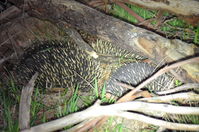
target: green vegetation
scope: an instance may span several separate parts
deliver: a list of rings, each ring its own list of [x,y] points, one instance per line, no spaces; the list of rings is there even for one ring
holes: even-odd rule
[[[176,87],[182,85],[182,82],[178,80],[175,80],[175,85]]]
[[[94,87],[92,92],[87,95],[83,95],[79,94],[79,87],[77,86],[71,97],[66,98],[67,91],[68,93],[69,91],[67,89],[59,94],[58,98],[59,98],[57,103],[51,104],[46,104],[43,100],[47,94],[47,93],[41,90],[37,87],[35,87],[34,92],[32,96],[31,107],[30,111],[31,117],[30,125],[33,126],[47,121],[65,116],[71,113],[73,113],[87,107],[91,106],[97,99],[101,99],[104,103],[112,103],[115,101],[106,99],[105,95],[105,91],[106,85],[102,88],[102,92],[99,92],[98,86],[98,82],[95,78],[95,84],[93,85]],[[1,104],[3,111],[3,122],[6,122],[3,127],[4,128],[0,128],[1,129],[5,131],[11,132],[15,131],[15,132],[19,131],[18,120],[18,113],[20,98],[20,89],[22,88],[17,87],[15,83],[11,80],[8,84],[9,84],[5,89],[2,85],[0,88],[0,98]],[[118,127],[118,129],[122,129],[120,128]],[[71,127],[66,127],[69,128]]]
[[[148,10],[134,5],[126,4],[128,7],[140,16],[145,20],[147,20],[147,21],[151,19],[150,24],[151,24],[155,27],[153,28],[159,32],[164,33],[166,37],[171,38],[179,38],[183,40],[197,44],[199,44],[199,25],[195,27],[191,26],[193,25],[188,24],[184,21],[166,12],[163,14],[162,18],[166,20],[165,21],[161,23],[157,28],[156,25],[159,22],[155,18],[157,15],[157,11]],[[138,20],[133,16],[131,15],[125,10],[119,6],[114,4],[112,5],[112,9],[110,13],[117,17],[134,24],[139,24]]]
[[[127,11],[120,7],[116,5],[113,5],[113,8],[111,12],[113,14],[117,17],[118,17],[133,23],[138,23],[137,19],[133,16],[128,13]],[[127,4],[128,7],[134,11],[139,15],[145,19],[148,19],[154,17],[154,16],[156,13],[156,11],[151,11],[140,8],[136,6]]]
[[[2,130],[10,132],[19,131],[18,122],[18,106],[20,98],[20,96],[15,95],[18,94],[19,91],[16,89],[19,89],[15,86],[13,81],[11,80],[9,84],[8,89],[5,89],[3,86],[3,84],[0,85],[0,104],[2,108],[1,107],[2,116],[3,116],[1,120],[3,120],[0,122],[4,122],[4,125],[7,125],[2,127],[4,128],[0,128],[0,130],[3,129]]]

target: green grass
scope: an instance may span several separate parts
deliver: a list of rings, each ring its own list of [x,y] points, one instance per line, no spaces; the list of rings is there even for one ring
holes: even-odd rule
[[[8,89],[7,89],[3,87],[4,86],[0,87],[0,101],[2,108],[3,117],[2,118],[5,123],[2,129],[2,131],[11,132],[15,132],[19,131],[18,120],[17,118],[18,106],[20,98],[21,97],[17,96],[13,97],[14,93],[18,93],[17,88],[11,80],[9,87],[11,91],[8,92]]]
[[[110,117],[104,125],[99,129],[95,129],[94,132],[129,132],[133,131],[125,127],[122,123],[123,122],[120,123],[115,121],[118,120],[116,118],[118,117]]]
[[[17,104],[12,104],[15,102],[10,100],[12,99],[6,97],[5,95],[1,95],[0,99],[3,104],[2,107],[3,105],[3,118],[6,123],[6,126],[4,126],[4,131],[13,132],[19,131],[18,122],[18,120],[17,119],[13,119],[14,115],[13,111],[12,110],[12,106]]]
[[[92,105],[97,99],[102,99],[104,103],[105,102],[112,102],[105,98],[105,84],[101,91],[103,92],[99,92],[98,86],[98,82],[96,79],[94,85],[93,83],[94,88],[92,92],[89,96],[79,95],[79,87],[76,87],[74,92],[72,96],[68,99],[67,97],[61,104],[60,102],[54,106],[46,106],[42,101],[42,95],[47,93],[42,92],[38,87],[35,88],[32,97],[30,113],[31,115],[30,126],[32,126],[45,122],[50,121],[46,118],[49,116],[44,113],[47,112],[53,109],[55,110],[54,118],[53,119],[59,118],[75,112],[81,109]],[[17,87],[14,81],[10,81],[7,90],[0,88],[0,98],[3,108],[3,117],[6,123],[6,127],[5,125],[3,129],[5,131],[11,132],[15,132],[19,131],[18,122],[18,113],[20,97],[20,89],[22,88]],[[67,90],[60,94],[60,96],[64,96],[67,92]],[[80,98],[82,102],[83,100],[82,108],[78,103],[80,100]],[[15,111],[14,112],[12,111],[13,107],[15,107]],[[67,127],[65,128],[70,128],[71,126]]]
[[[113,14],[117,17],[118,17],[133,23],[138,23],[138,21],[134,18],[136,17],[131,16],[129,13],[119,6],[114,4],[113,6],[113,10],[110,12]],[[156,13],[155,11],[151,11],[139,8],[139,7],[132,5],[127,4],[127,6],[139,15],[143,17],[144,19],[148,19],[153,17]]]
[[[191,25],[186,23],[185,21],[175,17],[173,17],[161,25],[160,24],[159,30],[160,30],[164,33],[166,37],[175,38],[179,38],[183,40],[191,42],[197,44],[199,44],[199,25],[195,27],[194,27]],[[135,24],[139,24],[137,20],[125,10],[119,6],[114,4],[112,6],[112,10],[109,12],[114,15],[114,16],[129,22]],[[128,7],[140,16],[146,20],[153,18],[157,15],[157,11],[153,10],[148,10],[134,5],[126,4]],[[164,12],[164,15],[162,16],[166,17],[173,16],[167,12]],[[150,22],[152,23],[150,24],[154,25],[158,22],[154,20]]]
[[[79,86],[77,86],[73,95],[70,99],[68,103],[69,107],[68,105],[68,111],[65,111],[65,115],[76,112],[78,110],[78,106],[77,105],[79,97],[78,92]]]
[[[194,42],[198,44],[199,44],[199,25],[198,27],[194,29],[195,34],[194,38]]]
[[[38,87],[36,87],[34,91],[34,93],[32,97],[31,104],[30,112],[31,116],[30,126],[32,126],[36,125],[35,122],[39,120],[38,114],[39,110],[40,112],[42,108],[43,110],[45,106],[44,103],[43,105],[40,98],[38,97],[42,97],[39,95],[41,95],[40,91]],[[43,122],[47,121],[43,119],[45,119],[45,115],[43,115],[42,122]]]
[[[178,80],[175,80],[175,83],[174,83],[176,87],[182,85],[182,82]]]

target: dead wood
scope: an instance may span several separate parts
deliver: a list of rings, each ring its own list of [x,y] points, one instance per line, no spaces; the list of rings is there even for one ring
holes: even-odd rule
[[[45,132],[58,130],[66,126],[76,124],[80,122],[90,118],[104,116],[104,115],[113,116],[119,116],[124,117],[129,119],[133,119],[164,127],[167,128],[171,128],[175,130],[195,130],[199,129],[199,125],[189,124],[173,123],[156,119],[146,116],[143,115],[130,112],[125,112],[129,110],[138,111],[160,111],[166,113],[179,114],[194,114],[198,115],[199,113],[199,109],[196,107],[175,106],[174,106],[167,104],[162,104],[148,103],[136,101],[130,102],[121,103],[104,106],[101,106],[99,101],[97,101],[94,105],[83,111],[72,114],[69,115],[53,121],[39,125],[23,131],[21,132],[35,132],[40,131]]]
[[[184,93],[179,93],[170,95],[160,96],[148,98],[143,98],[138,100],[140,100],[150,102],[157,102],[155,103],[159,102],[163,103],[170,102],[173,100],[181,102],[185,100],[190,101],[199,101],[199,97],[198,94],[197,94],[193,92],[186,92]]]
[[[2,24],[6,22],[10,21],[10,19],[12,19],[18,16],[21,12],[21,10],[15,6],[12,6],[10,7],[4,11],[0,13],[0,24]]]
[[[191,89],[195,89],[199,88],[199,83],[188,83],[183,85],[182,85],[169,90],[157,92],[158,96],[159,95],[169,94],[181,91],[183,91]]]
[[[166,10],[173,13],[180,15],[187,16],[196,16],[196,18],[199,14],[199,10],[198,8],[199,6],[199,2],[195,0],[149,0],[145,1],[141,0],[143,1],[137,0],[120,0],[126,2],[130,2],[137,5],[151,9],[162,10]],[[188,7],[190,8],[187,8]]]
[[[34,83],[38,75],[38,73],[35,73],[31,79],[25,87],[23,87],[21,94],[20,102],[19,107],[19,126],[20,130],[26,129],[30,128],[30,113],[31,99],[34,88]]]

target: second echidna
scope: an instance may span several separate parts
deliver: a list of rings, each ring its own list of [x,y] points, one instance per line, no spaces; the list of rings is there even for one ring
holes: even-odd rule
[[[138,85],[149,77],[154,73],[156,69],[151,65],[147,63],[141,62],[137,62],[139,63],[131,63],[123,66],[117,69],[112,75],[110,79],[107,84],[107,92],[119,97],[128,91],[128,89],[121,86],[116,83],[119,82],[130,85],[134,87],[138,86]],[[162,75],[148,84],[145,88],[149,89],[151,91],[156,91],[154,92],[166,90],[172,88],[173,88],[173,78],[167,74],[164,74]]]

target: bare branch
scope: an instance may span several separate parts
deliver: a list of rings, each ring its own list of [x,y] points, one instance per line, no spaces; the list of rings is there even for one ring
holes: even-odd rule
[[[132,101],[134,102],[129,102],[114,104],[105,106],[101,106],[99,103],[101,102],[96,102],[94,105],[83,111],[75,113],[69,115],[53,121],[36,126],[33,127],[22,132],[28,131],[31,132],[43,131],[42,132],[59,130],[60,129],[66,126],[73,125],[88,119],[96,117],[105,116],[119,116],[124,117],[129,119],[133,119],[152,124],[160,126],[167,128],[177,129],[182,130],[188,130],[199,129],[199,125],[188,124],[190,125],[185,124],[171,123],[164,121],[156,119],[139,114],[129,112],[125,112],[130,110],[137,111],[160,111],[165,113],[176,114],[194,114],[199,115],[199,108],[195,107],[178,106],[174,106],[167,104],[161,104],[149,103],[138,101]],[[177,128],[173,128],[173,125],[178,126]],[[184,128],[187,127],[186,129]]]
[[[160,127],[159,128],[156,132],[163,132],[167,129],[166,128]]]
[[[14,17],[15,17],[20,14],[18,13],[21,13],[21,10],[15,6],[12,6],[10,7],[4,11],[2,13],[1,11],[0,18],[1,24],[3,21],[7,21]]]
[[[173,88],[174,89],[170,89],[165,91],[156,92],[156,94],[160,95],[169,94],[176,92],[182,91],[185,90],[199,88],[199,83],[187,83],[189,84],[185,84],[181,86]]]
[[[70,129],[68,129],[64,131],[61,132],[83,132],[87,131],[90,127],[91,126],[95,126],[95,125],[97,122],[99,120],[96,120],[96,122],[92,121],[93,120],[97,119],[95,118],[96,119],[92,118],[88,120],[86,120],[84,121],[75,126]],[[99,116],[98,118],[100,118]]]
[[[136,4],[147,8],[161,10],[166,10],[174,13],[176,14],[183,15],[187,16],[186,15],[190,16],[189,15],[197,16],[199,13],[199,8],[198,10],[199,2],[196,0],[157,0],[155,1],[151,0],[147,1],[133,0],[123,0],[124,2],[132,4]],[[187,8],[188,7],[190,8]]]
[[[153,97],[149,98],[146,98],[138,99],[142,101],[153,102],[157,102],[155,103],[160,102],[169,102],[173,100],[180,101],[184,100],[193,101],[199,101],[199,95],[193,92],[188,92],[184,93],[179,93],[170,95],[162,96]]]
[[[199,125],[191,124],[175,123],[165,121],[158,119],[156,119],[142,115],[141,114],[133,113],[123,112],[125,113],[121,113],[121,115],[117,115],[128,119],[132,119],[136,120],[150,124],[157,125],[155,126],[160,126],[168,129],[177,130],[184,130],[195,131],[199,130]]]
[[[1,59],[0,60],[0,65],[4,63],[6,61],[14,57],[15,57],[16,54],[14,53],[9,56]]]
[[[38,73],[35,73],[31,79],[25,87],[24,86],[21,93],[21,97],[19,107],[19,126],[20,130],[26,129],[30,127],[29,124],[30,126],[30,112],[31,98],[34,88],[34,83],[38,75]]]

